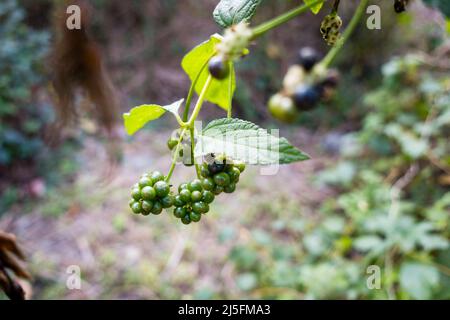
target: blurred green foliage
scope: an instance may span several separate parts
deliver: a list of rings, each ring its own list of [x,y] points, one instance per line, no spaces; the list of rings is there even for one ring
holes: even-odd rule
[[[230,257],[239,273],[236,283],[240,289],[252,296],[267,298],[381,298],[450,299],[448,283],[450,279],[449,267],[450,193],[449,189],[450,147],[448,140],[450,125],[450,78],[447,71],[431,66],[430,57],[408,55],[402,58],[395,58],[383,67],[383,81],[381,86],[365,96],[365,115],[361,130],[344,136],[341,142],[341,160],[335,167],[322,171],[316,183],[330,185],[339,191],[339,195],[325,201],[320,210],[320,217],[304,217],[301,221],[301,241],[288,245],[278,237],[264,231],[254,230],[250,244],[236,246],[231,250]],[[381,271],[381,288],[371,290],[366,286],[367,268],[371,265],[379,266]],[[280,225],[281,230],[288,234],[293,226]]]
[[[52,108],[47,104],[38,101],[39,91],[43,84],[43,62],[49,46],[49,33],[33,30],[24,23],[25,13],[16,0],[7,0],[0,3],[0,120],[0,176],[6,185],[0,184],[0,212],[20,199],[22,192],[18,192],[22,185],[37,176],[47,175],[52,181],[68,163],[59,163],[63,166],[55,168],[55,162],[70,151],[67,147],[57,150],[50,150],[43,138],[44,127],[52,120],[53,115]]]

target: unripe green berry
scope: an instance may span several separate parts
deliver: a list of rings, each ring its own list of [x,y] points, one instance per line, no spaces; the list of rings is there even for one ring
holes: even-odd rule
[[[199,213],[192,211],[194,212],[190,212],[189,217],[190,221],[196,222],[200,221],[201,217],[201,213]]]
[[[199,202],[194,202],[192,206],[192,210],[197,213],[205,213],[207,208],[207,204],[201,201],[197,201]]]
[[[164,179],[164,175],[158,171],[154,171],[151,175],[151,178],[153,182],[153,184],[155,184],[159,181],[165,180]]]
[[[144,200],[141,205],[142,209],[144,215],[148,215],[153,207],[153,202]]]
[[[186,225],[190,224],[191,223],[190,216],[191,215],[187,214],[185,216],[181,218],[182,223]]]
[[[233,182],[235,183],[239,181],[240,174],[240,170],[236,167],[232,166],[227,172],[230,178],[231,182]]]
[[[139,188],[133,188],[131,194],[133,199],[136,200],[140,200],[141,198],[141,192]]]
[[[224,192],[227,193],[232,193],[234,192],[236,188],[236,184],[234,183],[230,183],[230,184],[224,187]]]
[[[179,185],[178,190],[179,193],[182,191],[180,190],[187,189],[188,185],[187,183],[183,183]]]
[[[196,202],[201,200],[202,198],[202,193],[200,191],[196,190],[191,193],[191,198],[192,202]]]
[[[174,205],[177,207],[181,207],[185,205],[185,203],[182,199],[180,195],[176,195],[174,201]]]
[[[238,168],[241,173],[245,170],[246,166],[244,162],[236,161],[234,164],[234,166]]]
[[[152,186],[152,181],[149,177],[145,176],[143,176],[139,181],[139,186],[140,188],[144,188],[146,186]]]
[[[180,218],[184,217],[187,213],[187,210],[183,207],[176,207],[174,210],[174,215],[176,218]]]
[[[177,145],[178,144],[178,140],[174,138],[169,138],[168,142],[167,140],[167,145],[169,149],[169,150],[173,150]]]
[[[213,202],[215,198],[214,193],[210,191],[206,190],[202,192],[202,198],[203,202],[207,203],[208,204]]]
[[[218,195],[224,191],[224,188],[222,186],[216,185],[213,191],[214,194],[217,195]]]
[[[204,178],[201,183],[204,190],[208,190],[210,191],[214,189],[215,185],[214,180],[211,178]]]
[[[159,215],[162,211],[163,209],[162,204],[158,201],[157,201],[153,203],[153,208],[151,209],[151,213],[155,215]]]
[[[160,198],[162,198],[168,195],[170,191],[170,188],[168,184],[164,181],[158,181],[154,184],[154,188],[156,192],[156,195]]]
[[[170,194],[160,199],[161,204],[163,208],[170,208],[174,203],[174,199],[175,199],[173,195]]]
[[[204,163],[203,163],[200,168],[200,172],[202,177],[206,178],[211,176],[211,174],[208,168],[208,164]]]
[[[228,174],[224,172],[222,172],[214,175],[214,182],[218,185],[223,187],[229,185],[230,183],[230,178]]]
[[[142,208],[140,202],[135,202],[132,206],[131,208],[134,213],[137,214],[141,213],[142,212]]]
[[[189,183],[188,186],[189,191],[193,192],[194,191],[202,191],[202,184],[200,180],[199,179],[195,179]]]
[[[187,189],[183,189],[179,194],[182,201],[185,201],[183,202],[187,203],[191,201],[191,192]]]
[[[145,200],[154,200],[156,197],[156,192],[154,188],[150,186],[145,186],[147,187],[142,188],[141,193],[142,198]]]

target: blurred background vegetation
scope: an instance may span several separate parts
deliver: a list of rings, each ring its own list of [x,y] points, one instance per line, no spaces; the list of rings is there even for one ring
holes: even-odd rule
[[[130,187],[145,170],[168,171],[170,155],[165,144],[175,124],[168,116],[132,138],[127,137],[119,123],[116,130],[119,137],[120,161],[111,166],[107,140],[88,114],[82,113],[77,126],[67,127],[56,143],[51,124],[55,118],[49,75],[48,54],[55,34],[52,26],[53,0],[4,0],[0,5],[0,229],[16,234],[28,256],[28,266],[34,277],[29,289],[34,299],[77,298],[128,298],[165,299],[169,298],[384,299],[450,299],[450,250],[449,246],[450,198],[450,53],[449,24],[440,12],[425,6],[420,0],[412,1],[407,13],[395,15],[391,1],[374,0],[382,9],[382,30],[371,30],[361,26],[346,45],[336,64],[342,77],[338,92],[332,101],[302,115],[295,124],[285,125],[271,118],[266,107],[267,99],[280,88],[283,76],[302,46],[312,46],[324,54],[328,51],[317,30],[327,9],[316,16],[308,13],[265,36],[251,47],[251,54],[238,64],[238,87],[234,102],[235,116],[250,120],[266,127],[277,128],[295,145],[313,156],[311,161],[282,167],[276,176],[262,176],[255,166],[247,170],[236,192],[216,201],[207,217],[196,225],[182,226],[169,212],[159,217],[137,217],[130,214],[127,202]],[[189,83],[179,64],[184,54],[211,34],[220,31],[210,16],[217,1],[93,0],[91,34],[99,45],[121,102],[121,112],[141,103],[167,103],[186,96]],[[264,1],[252,22],[256,24],[297,5],[301,0]],[[67,290],[66,267],[79,264],[82,272],[82,290]],[[381,290],[369,290],[366,284],[368,265],[378,265],[381,270]],[[223,110],[210,104],[201,114],[204,121],[223,116]],[[192,178],[195,171],[179,166],[173,178],[179,182]],[[352,15],[354,4],[343,0],[341,14],[345,24]]]

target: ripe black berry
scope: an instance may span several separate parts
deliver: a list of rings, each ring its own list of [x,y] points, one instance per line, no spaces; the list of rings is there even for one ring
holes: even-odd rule
[[[217,173],[222,172],[225,168],[225,164],[223,163],[215,162],[214,160],[214,162],[208,165],[208,169],[210,173],[211,174],[213,175]]]
[[[320,56],[317,51],[310,47],[304,47],[299,51],[298,56],[298,60],[299,64],[303,67],[305,71],[309,71],[314,67],[316,63],[320,61]]]
[[[227,77],[229,73],[230,70],[228,62],[223,60],[223,58],[219,56],[215,56],[211,58],[209,62],[208,69],[210,73],[214,78],[219,79],[223,79]]]
[[[320,97],[320,92],[317,87],[309,85],[303,84],[297,87],[296,91],[293,96],[293,99],[297,108],[301,110],[309,110],[315,107],[319,101]]]

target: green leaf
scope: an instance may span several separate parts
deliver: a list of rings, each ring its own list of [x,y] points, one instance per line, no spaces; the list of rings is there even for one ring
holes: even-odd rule
[[[127,113],[123,113],[124,124],[126,131],[129,135],[132,135],[143,127],[149,122],[157,119],[161,117],[166,111],[170,112],[176,116],[178,116],[178,109],[185,99],[181,99],[171,104],[166,106],[162,106],[154,104],[137,106],[133,108]]]
[[[323,1],[322,3],[317,4],[311,7],[310,10],[315,14],[319,13],[323,5]],[[315,1],[316,0],[303,0],[306,5],[308,5]]]
[[[242,21],[248,22],[254,15],[258,6],[260,5],[262,0],[221,0],[216,7],[213,13],[213,17],[217,24],[222,27],[225,28],[229,27]]]
[[[408,262],[403,263],[400,269],[400,284],[403,290],[405,290],[412,298],[417,299],[428,299],[432,298],[434,290],[439,286],[439,273],[437,269],[433,266],[420,263]]]
[[[382,251],[384,245],[383,241],[380,237],[373,235],[367,235],[356,238],[354,242],[354,246],[358,251],[365,252],[373,250],[378,251]]]
[[[183,69],[187,74],[192,82],[193,82],[197,79],[195,90],[199,95],[209,75],[207,65],[208,61],[215,55],[215,45],[221,41],[221,35],[213,35],[206,41],[197,46],[188,53],[183,59],[181,64]],[[231,68],[230,73],[227,77],[221,80],[213,79],[205,97],[205,100],[218,105],[222,108],[226,110],[230,107],[230,103],[236,87],[236,84],[234,68]],[[230,92],[229,88],[230,76],[232,83]]]
[[[243,161],[249,164],[265,165],[278,164],[286,164],[294,162],[308,160],[309,156],[293,146],[284,138],[280,138],[269,132],[248,121],[234,118],[217,119],[209,123],[198,137],[198,142],[195,149],[195,153],[196,157],[212,153],[220,154],[224,153],[234,159]]]
[[[446,0],[422,0],[428,5],[434,7],[438,9],[448,18],[450,18],[450,1]]]

